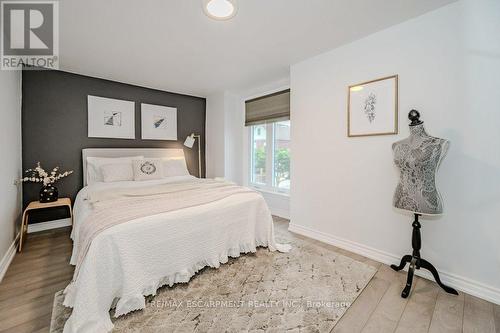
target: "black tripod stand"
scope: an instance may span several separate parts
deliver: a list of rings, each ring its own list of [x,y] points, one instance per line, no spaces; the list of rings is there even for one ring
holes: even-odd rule
[[[412,235],[412,243],[413,251],[412,255],[404,255],[399,266],[393,265],[390,267],[396,271],[402,270],[409,261],[410,265],[406,285],[402,292],[401,297],[407,298],[410,292],[412,286],[414,271],[417,269],[423,268],[429,270],[432,274],[438,285],[448,293],[458,295],[458,292],[454,289],[443,284],[440,279],[438,272],[432,264],[420,257],[421,241],[421,237],[420,230],[421,226],[419,219],[420,214],[414,213],[415,219],[412,224],[413,228]]]

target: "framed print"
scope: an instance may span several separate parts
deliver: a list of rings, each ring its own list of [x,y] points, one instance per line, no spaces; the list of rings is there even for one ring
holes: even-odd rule
[[[142,139],[151,140],[177,140],[177,109],[172,107],[163,106],[148,104],[141,104],[141,115]]]
[[[135,103],[131,101],[127,101],[88,95],[88,137],[99,138],[135,139]]]
[[[382,135],[398,134],[398,76],[395,75],[349,86],[348,91],[348,137],[352,137]]]

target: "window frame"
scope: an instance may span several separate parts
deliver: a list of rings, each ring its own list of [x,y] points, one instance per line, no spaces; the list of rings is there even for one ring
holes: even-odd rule
[[[276,122],[272,122],[259,125],[255,125],[249,126],[249,139],[250,147],[249,151],[250,155],[249,162],[248,183],[251,187],[261,191],[284,195],[289,195],[291,189],[285,189],[275,186],[275,148],[276,144],[275,139]],[[265,125],[266,129],[266,184],[253,182],[254,174],[254,127]]]

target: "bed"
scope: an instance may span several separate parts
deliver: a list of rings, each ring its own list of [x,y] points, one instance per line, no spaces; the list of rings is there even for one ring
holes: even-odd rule
[[[65,290],[64,305],[74,309],[65,325],[64,332],[109,332],[113,327],[109,314],[109,309],[114,308],[116,317],[145,308],[145,295],[155,295],[157,289],[162,286],[188,282],[195,273],[206,266],[217,268],[231,257],[237,257],[242,253],[255,252],[257,247],[261,246],[284,252],[289,251],[289,246],[275,243],[271,213],[260,193],[220,180],[202,180],[189,175],[182,175],[142,181],[89,182],[89,171],[87,163],[91,158],[141,156],[148,158],[185,159],[182,149],[84,149],[82,153],[84,174],[84,187],[77,195],[74,208],[74,223],[71,236],[74,243],[71,264],[76,265],[74,278]]]

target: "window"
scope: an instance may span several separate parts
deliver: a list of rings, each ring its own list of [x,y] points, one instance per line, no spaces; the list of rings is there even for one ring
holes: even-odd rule
[[[289,192],[290,188],[290,120],[271,123],[255,125],[251,126],[251,170],[250,183],[254,186],[266,190],[282,192]]]

